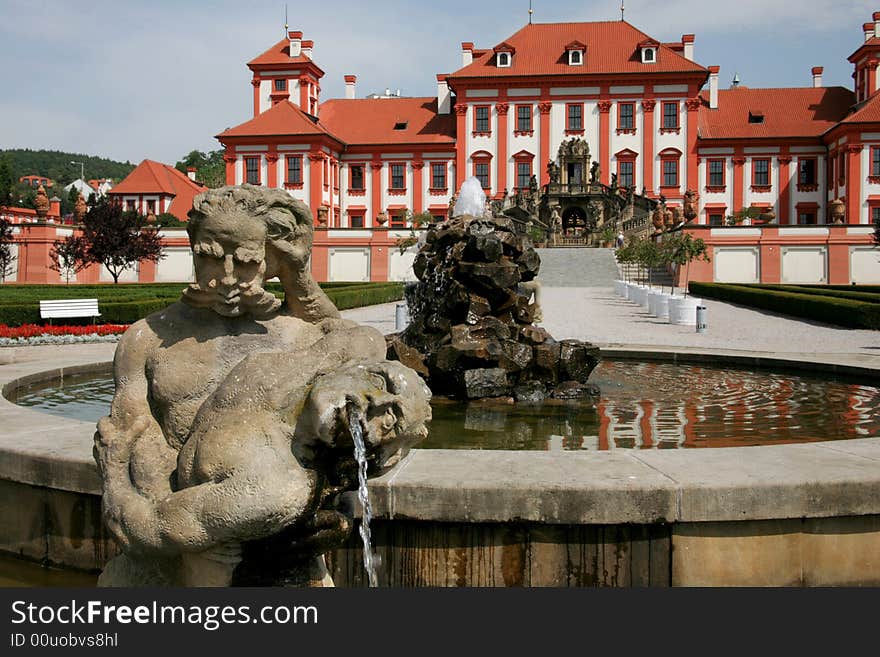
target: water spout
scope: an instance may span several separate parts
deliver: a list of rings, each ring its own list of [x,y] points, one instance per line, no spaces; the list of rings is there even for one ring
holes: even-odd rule
[[[371,543],[371,536],[370,523],[372,516],[372,512],[367,485],[367,452],[362,427],[362,416],[359,410],[353,406],[349,406],[348,411],[349,428],[354,444],[354,454],[358,467],[358,478],[359,482],[358,497],[362,507],[362,521],[360,525],[360,533],[363,545],[363,554],[364,566],[367,573],[370,587],[377,587],[378,583]]]

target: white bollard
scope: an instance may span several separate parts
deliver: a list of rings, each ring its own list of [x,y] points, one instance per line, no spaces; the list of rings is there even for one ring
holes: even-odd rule
[[[696,333],[705,333],[707,330],[707,308],[699,304],[696,308]]]
[[[402,331],[408,324],[408,315],[406,303],[397,303],[395,311],[395,331]]]

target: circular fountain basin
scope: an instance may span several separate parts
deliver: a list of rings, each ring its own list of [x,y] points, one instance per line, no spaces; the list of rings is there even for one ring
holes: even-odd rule
[[[807,374],[679,363],[603,359],[589,379],[603,391],[597,400],[588,402],[547,400],[540,404],[514,404],[502,398],[467,402],[435,396],[429,436],[419,447],[429,449],[493,449],[554,451],[752,446],[866,438],[880,435],[880,389],[861,380]],[[20,387],[9,394],[9,401],[55,415],[94,423],[109,412],[115,388],[109,368],[100,372],[73,374]]]
[[[380,575],[380,583],[393,586],[520,585],[534,586],[639,585],[669,586],[880,585],[880,441],[872,437],[788,445],[710,449],[626,449],[559,451],[521,451],[478,449],[417,449],[385,477],[370,481],[375,543],[389,569]],[[78,569],[98,570],[116,550],[100,518],[101,483],[91,454],[94,423],[53,416],[0,399],[0,513],[0,551]],[[825,375],[856,376],[876,387],[880,373],[869,365],[858,367],[830,361],[809,363],[730,352],[702,353],[617,347],[602,351],[606,357],[721,363],[744,367],[792,367]],[[110,350],[99,364],[93,354],[70,349],[66,354],[3,366],[0,375],[4,395],[29,384],[87,371],[108,370]],[[330,555],[330,568],[338,585],[361,585],[356,574],[361,557],[355,544]]]

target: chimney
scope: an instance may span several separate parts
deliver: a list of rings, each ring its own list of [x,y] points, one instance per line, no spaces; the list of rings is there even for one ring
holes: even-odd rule
[[[47,215],[49,217],[61,218],[61,200],[58,196],[53,196],[50,200],[50,206]]]
[[[197,169],[194,167],[187,167],[187,175],[190,180],[195,181],[196,179],[196,175]]]
[[[289,47],[289,54],[291,58],[297,58],[301,53],[303,32],[299,31],[288,31]]]
[[[694,50],[695,34],[686,34],[682,36],[683,52],[683,56],[690,61],[694,61]]]
[[[302,43],[302,49],[301,47],[302,54],[310,59],[313,59],[313,52],[314,42],[311,40],[303,40]]]
[[[710,87],[709,90],[709,105],[710,109],[718,109],[718,103],[719,77],[720,67],[718,66],[709,66],[708,69],[710,73],[709,80]]]
[[[344,75],[345,85],[345,99],[356,99],[356,83],[357,77],[354,75]]]
[[[875,23],[863,23],[864,39],[866,43],[868,41],[875,36]]]
[[[438,114],[449,114],[451,110],[451,92],[446,81],[446,74],[439,74],[436,76],[437,83]]]
[[[818,88],[823,87],[822,76],[824,69],[822,66],[812,67],[811,71],[813,79],[813,88]]]
[[[462,42],[461,46],[462,50],[462,67],[470,65],[473,61],[473,54],[474,44],[471,42]]]

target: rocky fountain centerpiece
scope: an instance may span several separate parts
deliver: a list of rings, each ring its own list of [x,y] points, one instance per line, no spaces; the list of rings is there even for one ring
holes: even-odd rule
[[[388,338],[388,357],[399,361],[423,375],[433,393],[470,399],[512,397],[518,401],[539,402],[548,397],[559,399],[593,398],[599,390],[587,380],[598,363],[599,348],[579,340],[556,340],[544,329],[533,322],[540,316],[538,275],[541,260],[527,237],[517,233],[511,218],[490,216],[485,210],[485,196],[476,178],[464,181],[452,218],[431,226],[413,264],[419,282],[406,289],[411,321],[405,330]]]

